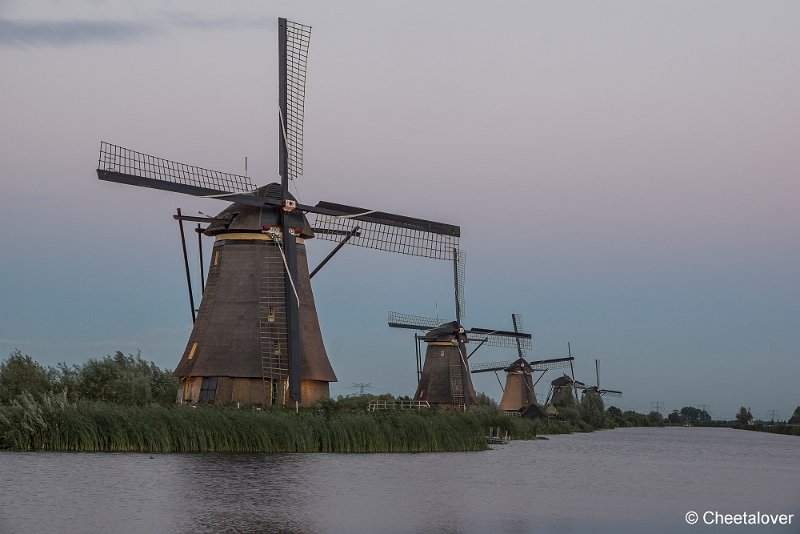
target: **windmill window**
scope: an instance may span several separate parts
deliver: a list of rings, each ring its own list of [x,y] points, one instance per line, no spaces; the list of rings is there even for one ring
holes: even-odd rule
[[[275,341],[273,354],[277,356],[281,355],[281,346],[280,342],[276,342]]]
[[[275,309],[274,307],[270,307],[270,311],[266,321],[269,323],[273,323],[275,322],[276,314]]]
[[[198,344],[196,340],[192,345],[189,353],[187,357],[188,360],[192,360],[195,354]]]
[[[214,256],[213,265],[216,266],[218,265],[220,252],[219,250],[216,250],[214,254]]]

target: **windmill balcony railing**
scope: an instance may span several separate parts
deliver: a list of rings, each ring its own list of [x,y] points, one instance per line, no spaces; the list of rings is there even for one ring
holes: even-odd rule
[[[368,411],[373,412],[381,410],[410,409],[423,409],[430,408],[430,405],[428,401],[418,400],[396,400],[392,401],[382,400],[374,400],[369,402]]]

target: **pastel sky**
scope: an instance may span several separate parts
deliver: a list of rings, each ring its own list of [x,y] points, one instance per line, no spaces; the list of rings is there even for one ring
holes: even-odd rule
[[[204,167],[242,173],[247,155],[250,174],[259,185],[277,179],[276,17],[283,16],[312,26],[305,122],[305,174],[295,186],[305,204],[326,200],[460,224],[467,254],[467,325],[510,329],[512,312],[520,313],[535,338],[532,359],[562,356],[571,341],[578,378],[594,382],[594,358],[600,359],[601,385],[625,391],[613,404],[645,412],[658,400],[669,410],[706,404],[713,417],[729,418],[744,404],[759,418],[774,408],[785,419],[800,402],[800,184],[800,4],[794,1],[528,2],[251,2],[0,2],[0,180],[0,358],[18,348],[45,364],[82,361],[117,351],[136,352],[166,368],[176,366],[191,327],[175,211],[214,213],[226,207],[220,202],[98,181],[95,172],[100,140]],[[453,312],[450,264],[348,247],[312,281],[327,349],[340,382],[331,386],[333,395],[352,393],[352,382],[371,382],[374,391],[412,394],[415,387],[413,332],[387,328],[388,310],[450,318]],[[476,376],[476,387],[499,399],[501,391],[493,374]],[[511,359],[513,352],[483,348],[473,358],[482,361]],[[310,242],[312,267],[332,248],[329,242]]]

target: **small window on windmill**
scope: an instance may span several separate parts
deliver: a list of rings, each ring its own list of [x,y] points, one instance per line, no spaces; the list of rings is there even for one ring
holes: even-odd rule
[[[218,377],[204,377],[202,383],[200,393],[198,400],[198,404],[212,403],[214,399],[217,385]]]
[[[187,360],[192,360],[195,354],[198,344],[196,340],[192,345],[189,353],[187,357]]]
[[[274,344],[274,349],[273,354],[277,356],[280,356],[282,352],[281,351],[281,343],[276,341]]]
[[[268,316],[267,317],[267,322],[270,323],[274,323],[275,321],[276,316],[275,307],[270,307],[270,311]]]
[[[440,352],[440,356],[443,357],[445,357],[445,350],[441,350]]]
[[[220,252],[219,250],[215,250],[214,254],[213,265],[216,266],[217,266],[219,262],[219,258]]]

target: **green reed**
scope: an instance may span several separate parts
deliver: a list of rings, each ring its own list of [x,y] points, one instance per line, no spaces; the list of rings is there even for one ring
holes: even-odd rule
[[[432,410],[383,412],[303,410],[298,414],[288,410],[237,409],[230,407],[200,407],[149,405],[139,407],[87,401],[69,402],[63,394],[49,394],[39,398],[24,394],[9,404],[0,406],[0,449],[27,450],[138,452],[217,452],[256,453],[322,452],[364,453],[377,452],[437,452],[485,450],[488,430],[492,427],[514,439],[530,439],[536,436],[537,422],[507,416],[501,412],[476,410],[467,414]]]

